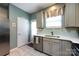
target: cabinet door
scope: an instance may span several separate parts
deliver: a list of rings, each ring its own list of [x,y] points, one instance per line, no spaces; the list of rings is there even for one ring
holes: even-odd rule
[[[75,27],[75,4],[66,4],[65,11],[65,27]]]
[[[67,3],[65,7],[65,10],[64,19],[65,17],[64,22],[64,27],[68,27],[68,26],[69,14],[68,15],[69,11],[69,5]]]
[[[42,12],[38,12],[37,15],[37,28],[43,28],[44,25],[42,24],[44,23],[43,16],[43,12],[41,11]]]
[[[51,55],[56,56],[60,56],[61,50],[61,41],[56,39],[52,39],[51,44]]]
[[[76,27],[79,27],[79,4],[76,4]]]
[[[75,27],[75,4],[69,4],[69,21],[68,26],[71,27]]]
[[[49,54],[49,56],[51,51],[50,50],[50,46],[51,42],[50,44],[50,39],[44,38],[43,41],[43,52]]]
[[[71,42],[66,41],[62,41],[61,44],[62,44],[61,47],[61,52],[62,50],[61,55],[64,56],[71,56],[72,49],[71,46]]]

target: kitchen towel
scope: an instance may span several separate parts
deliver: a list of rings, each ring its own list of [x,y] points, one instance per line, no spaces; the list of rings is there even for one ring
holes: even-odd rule
[[[36,44],[39,44],[39,37],[36,37]]]

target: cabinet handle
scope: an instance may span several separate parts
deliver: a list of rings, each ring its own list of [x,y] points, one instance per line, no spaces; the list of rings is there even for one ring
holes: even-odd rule
[[[40,37],[38,41],[39,41],[40,44]]]

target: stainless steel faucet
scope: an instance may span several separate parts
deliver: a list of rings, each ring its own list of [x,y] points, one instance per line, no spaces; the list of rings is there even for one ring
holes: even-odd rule
[[[51,35],[53,35],[53,32],[51,32]]]

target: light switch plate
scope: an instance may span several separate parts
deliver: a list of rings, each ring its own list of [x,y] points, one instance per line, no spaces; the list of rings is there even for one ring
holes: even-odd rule
[[[12,27],[16,27],[16,23],[12,23]]]

